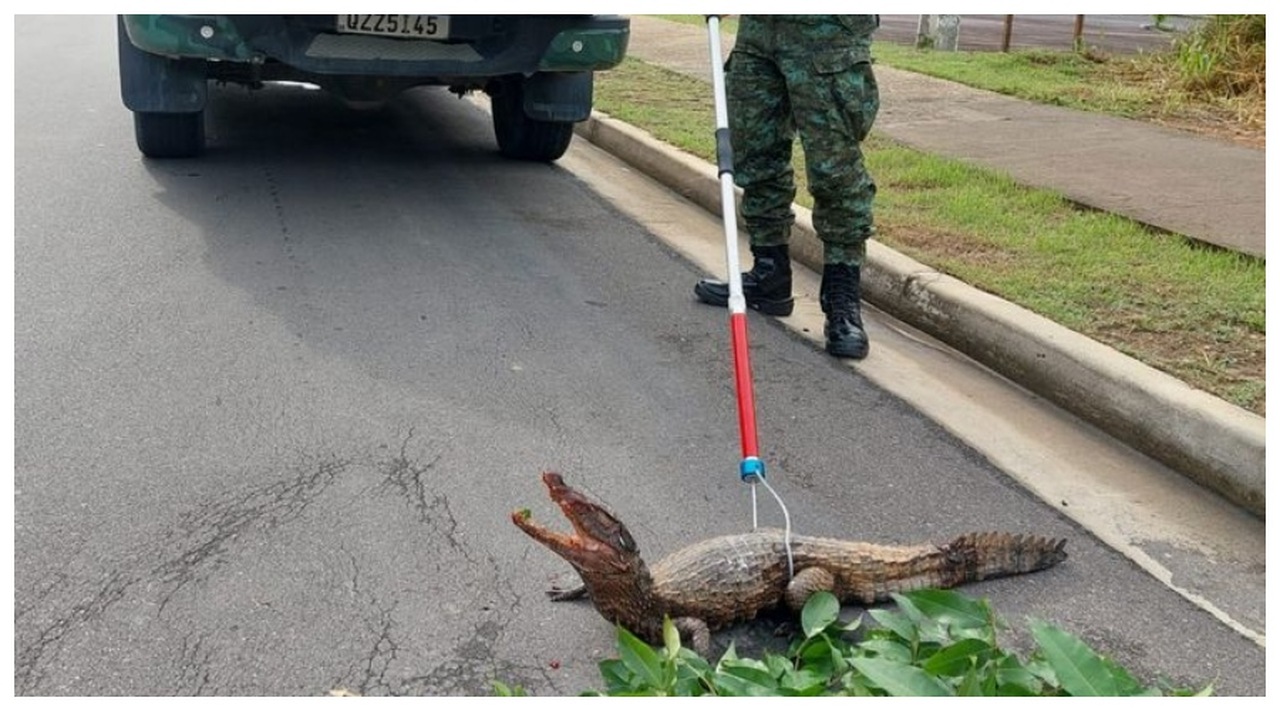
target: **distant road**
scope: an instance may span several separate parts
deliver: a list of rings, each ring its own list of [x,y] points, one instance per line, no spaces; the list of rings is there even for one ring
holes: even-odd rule
[[[1194,24],[1195,20],[1184,16],[1170,16],[1164,25],[1174,28],[1174,33],[1154,29],[1154,15],[1085,15],[1081,34],[1086,46],[1108,53],[1133,53],[1165,49],[1175,37]],[[1074,43],[1076,15],[1014,15],[1010,37],[1010,49],[1025,49],[1037,47],[1055,49],[1071,49]],[[959,49],[974,51],[999,51],[1003,42],[1006,15],[961,15]],[[878,40],[908,44],[914,44],[920,15],[881,15],[881,26],[876,36]]]

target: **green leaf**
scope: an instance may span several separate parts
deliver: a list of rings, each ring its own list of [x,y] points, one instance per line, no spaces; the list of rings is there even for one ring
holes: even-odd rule
[[[995,673],[1002,695],[1038,695],[1044,686],[1041,678],[1034,673],[1012,654],[1008,654],[995,662]],[[1005,693],[1005,688],[1010,688],[1012,693]]]
[[[678,663],[694,670],[700,674],[710,674],[711,670],[711,666],[709,662],[692,650],[687,648],[682,647],[679,651],[677,657]]]
[[[871,683],[887,692],[892,696],[950,696],[954,694],[951,689],[934,677],[911,665],[884,659],[870,658],[855,658],[852,662],[853,666],[867,678]]]
[[[780,678],[785,674],[794,670],[794,666],[788,658],[775,654],[770,653],[765,656],[765,664],[771,676],[776,679]]]
[[[717,690],[729,695],[738,696],[773,696],[779,693],[777,680],[761,663],[753,660],[740,660],[721,665],[712,678]]]
[[[669,617],[664,615],[662,629],[666,655],[668,659],[674,660],[682,646],[678,630],[673,622]]]
[[[758,680],[762,683],[767,683],[775,679],[776,677],[765,662],[752,659],[741,659],[723,663],[718,667],[717,671],[733,674],[741,677]]]
[[[963,628],[989,628],[993,616],[987,602],[971,598],[951,590],[923,589],[902,594],[906,598],[923,614],[950,627]]]
[[[837,598],[829,591],[820,591],[810,596],[803,608],[801,614],[801,622],[806,638],[811,638],[825,630],[829,626],[838,620],[840,609],[840,604]]]
[[[780,695],[775,685],[762,685],[733,675],[718,673],[713,678],[714,689],[718,695],[742,697],[769,696],[775,696]]]
[[[926,672],[940,676],[961,676],[968,670],[980,667],[991,657],[992,647],[984,641],[979,639],[965,639],[941,649],[923,662],[922,667]]]
[[[823,675],[828,678],[841,674],[847,669],[847,664],[844,660],[844,656],[839,649],[833,646],[830,639],[824,635],[806,641],[799,651],[797,658],[797,666]]]
[[[907,646],[895,640],[887,639],[872,639],[859,645],[859,651],[873,652],[879,657],[908,664],[912,659],[912,652]]]
[[[779,681],[780,690],[789,695],[802,696],[817,696],[827,689],[830,677],[807,670],[788,670],[781,677]]]
[[[723,663],[727,661],[733,661],[738,659],[734,642],[731,641],[725,652],[722,655],[720,662]]]
[[[644,689],[632,690],[621,690],[609,693],[608,696],[613,697],[650,697],[659,696],[658,692],[651,688],[642,688]]]
[[[673,696],[686,697],[698,697],[713,694],[708,684],[704,684],[702,680],[696,678],[690,679],[682,679],[678,680],[673,691]]]
[[[711,686],[709,667],[705,676],[692,666],[681,664],[676,670],[676,678],[672,686],[674,696],[701,696],[707,694]]]
[[[982,680],[977,668],[971,668],[965,675],[956,690],[956,694],[960,696],[971,697],[979,697],[984,695]]]
[[[606,684],[606,689],[611,692],[615,691],[633,689],[636,677],[620,659],[609,659],[599,662],[598,667],[602,677]]]
[[[1205,697],[1213,695],[1213,685],[1210,684],[1200,690],[1196,690],[1192,688],[1180,687],[1162,674],[1157,676],[1157,687],[1166,695],[1173,697]]]
[[[492,683],[496,695],[502,697],[523,697],[527,695],[523,688],[518,685],[511,687],[500,681],[494,680]]]
[[[847,624],[840,626],[837,628],[843,632],[849,633],[857,630],[861,626],[863,618],[861,614]]]
[[[654,649],[624,628],[618,627],[617,646],[621,660],[629,670],[651,687],[660,688],[663,680],[663,668],[662,659]]]
[[[1025,669],[1048,686],[1056,689],[1061,687],[1056,674],[1053,668],[1043,657],[1043,650],[1038,650],[1036,654],[1025,663]]]
[[[905,642],[913,643],[919,640],[917,627],[906,615],[889,610],[881,609],[873,609],[868,612],[873,619],[883,627],[895,634]]]
[[[1072,696],[1128,696],[1141,688],[1126,671],[1114,664],[1108,662],[1075,636],[1044,622],[1032,621],[1031,632],[1046,660],[1053,669],[1063,689]]]
[[[902,613],[915,627],[916,639],[941,645],[949,644],[951,640],[945,625],[939,621],[924,614],[912,603],[910,599],[894,593],[893,598],[898,605]]]
[[[998,683],[993,695],[1003,697],[1037,697],[1042,695],[1038,687],[1028,687],[1018,684],[1002,684]]]
[[[841,677],[840,684],[843,688],[846,695],[859,697],[882,696],[887,695],[882,690],[870,687],[862,681],[863,677],[852,670]]]
[[[1210,684],[1200,690],[1193,692],[1189,691],[1177,690],[1178,695],[1198,697],[1205,697],[1212,696],[1214,692],[1214,688],[1212,684]]]

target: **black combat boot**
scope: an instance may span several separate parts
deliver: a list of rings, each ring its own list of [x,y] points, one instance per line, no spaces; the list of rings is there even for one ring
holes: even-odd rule
[[[860,312],[860,266],[828,264],[824,266],[820,294],[820,306],[827,316],[824,332],[827,340],[826,347],[827,352],[837,357],[861,359],[867,355],[869,348],[868,338],[864,330]]]
[[[751,270],[742,273],[743,294],[748,307],[769,315],[786,316],[792,314],[794,303],[792,292],[792,276],[788,244],[775,246],[751,247],[755,263]],[[729,297],[729,284],[705,279],[699,281],[694,288],[695,295],[704,303],[719,306],[727,306]]]

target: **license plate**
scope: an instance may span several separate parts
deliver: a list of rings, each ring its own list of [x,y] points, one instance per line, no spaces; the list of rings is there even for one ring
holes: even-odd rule
[[[449,16],[437,15],[338,15],[337,20],[338,32],[395,37],[440,39],[448,37]]]

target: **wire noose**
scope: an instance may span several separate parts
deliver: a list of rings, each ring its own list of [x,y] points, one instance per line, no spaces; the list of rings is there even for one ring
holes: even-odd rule
[[[791,541],[791,522],[788,510],[782,499],[770,485],[764,477],[757,476],[752,478],[751,482],[752,515],[752,531],[758,530],[758,515],[757,494],[755,484],[761,482],[777,502],[782,512],[784,520],[784,546],[786,553],[789,579],[794,578],[794,562]]]

